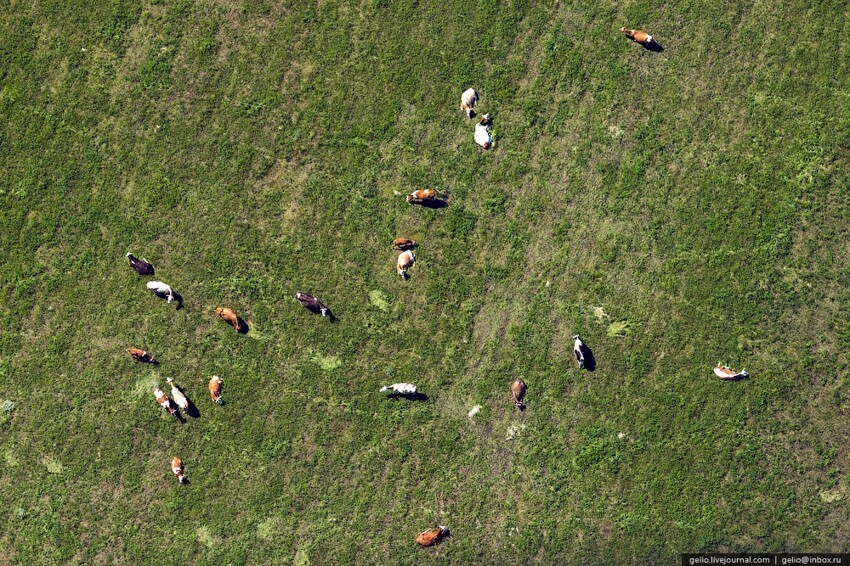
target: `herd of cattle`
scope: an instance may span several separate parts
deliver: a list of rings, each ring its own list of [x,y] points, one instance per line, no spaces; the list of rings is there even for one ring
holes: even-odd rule
[[[170,414],[181,420],[179,411],[190,412],[191,404],[181,388],[169,377],[166,382],[171,388],[171,399],[167,396],[159,385],[154,386],[153,393],[157,403]],[[408,278],[408,270],[414,266],[416,242],[406,238],[396,238],[390,247],[400,252],[396,265],[397,272],[404,281]],[[307,293],[299,292],[294,296],[306,309],[334,321],[334,315],[319,299]],[[146,285],[149,290],[169,303],[176,301],[179,309],[183,299],[166,283],[159,281],[149,281]],[[440,525],[420,533],[415,539],[416,543],[423,546],[433,546],[450,533],[447,527]],[[579,335],[573,337],[573,352],[580,369],[594,369],[588,366],[588,360],[593,364],[593,355]],[[491,123],[490,115],[484,114],[476,126],[474,140],[486,150],[494,144],[488,128]],[[409,383],[397,383],[381,387],[379,391],[413,399],[419,398],[417,387]],[[233,309],[219,306],[214,313],[240,333],[247,331],[245,324]],[[439,201],[436,191],[432,189],[413,190],[406,198],[407,203],[429,205]],[[510,393],[515,406],[521,411],[525,409],[524,399],[528,385],[519,377],[510,384]],[[153,265],[145,259],[136,258],[132,253],[126,253],[129,264],[136,273],[143,276],[152,276],[156,273]],[[480,98],[474,88],[464,91],[461,97],[461,108],[470,119],[475,117],[474,109]],[[214,374],[207,384],[211,400],[219,405],[223,405],[222,393],[224,381]],[[652,36],[643,31],[620,28],[628,37],[648,48],[656,45]],[[714,371],[718,378],[725,380],[738,380],[748,376],[746,370],[735,372],[727,367],[719,365]],[[175,456],[171,463],[172,471],[180,485],[188,483],[184,470],[183,460]],[[152,364],[158,363],[149,352],[137,348],[129,348],[128,353],[138,362]]]

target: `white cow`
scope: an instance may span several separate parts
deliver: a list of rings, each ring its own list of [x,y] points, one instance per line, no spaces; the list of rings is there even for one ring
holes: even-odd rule
[[[476,143],[486,150],[492,146],[492,138],[488,129],[490,122],[490,118],[488,114],[485,114],[478,123],[475,128],[474,139]]]
[[[472,118],[476,115],[473,109],[476,103],[480,99],[477,93],[472,87],[463,92],[461,99],[461,109],[467,114],[468,118]]]
[[[392,389],[392,394],[409,395],[413,395],[417,393],[417,389],[415,385],[408,383],[396,383],[391,385],[382,387],[380,390],[381,393]]]
[[[176,298],[173,288],[162,281],[149,281],[146,285],[149,290],[160,297],[165,297],[169,305]]]

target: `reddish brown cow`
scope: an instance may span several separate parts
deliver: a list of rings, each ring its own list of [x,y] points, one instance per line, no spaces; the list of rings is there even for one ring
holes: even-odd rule
[[[634,29],[630,29],[623,27],[619,29],[623,33],[628,37],[634,41],[642,45],[646,46],[651,45],[654,41],[653,37],[645,31]]]
[[[413,240],[405,238],[395,238],[392,243],[392,248],[398,250],[404,251],[416,247],[417,242]]]
[[[242,328],[240,319],[237,315],[231,308],[220,307],[215,309],[215,314],[224,320],[232,325],[237,332],[241,332]]]
[[[448,528],[442,525],[435,528],[429,529],[419,534],[415,539],[415,543],[422,546],[431,546],[437,543],[448,534]]]

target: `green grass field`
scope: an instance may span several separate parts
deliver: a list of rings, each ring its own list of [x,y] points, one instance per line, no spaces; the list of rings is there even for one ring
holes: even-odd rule
[[[143,564],[676,563],[681,552],[850,551],[850,368],[850,38],[850,9],[844,1],[735,2],[728,0],[541,2],[365,0],[308,2],[0,0],[0,402],[0,416],[0,564]],[[180,311],[151,295],[123,258],[127,251],[146,257],[186,301]],[[172,376],[201,409],[182,426],[156,405],[150,389]],[[492,114],[495,149],[485,153],[473,143],[473,123],[458,109],[460,93],[472,85],[482,97],[478,110]],[[417,263],[405,283],[395,273],[394,237],[418,240]],[[414,382],[430,399],[417,403],[383,398],[378,387],[400,381]],[[308,313],[293,298],[296,291],[315,293],[340,317],[336,324]],[[572,335],[579,333],[596,354],[596,372],[579,371],[572,356]],[[406,192],[435,187],[449,206],[432,210],[405,204]],[[432,549],[415,548],[414,535],[437,523],[448,525],[453,536]],[[646,51],[617,32],[624,25],[653,32],[664,52]],[[212,314],[216,306],[231,306],[250,324],[250,333],[240,336]],[[710,371],[717,362],[751,371],[747,382],[720,383]],[[527,411],[516,411],[507,387],[519,375],[528,383]],[[205,386],[213,372],[225,379],[225,406],[211,404]],[[124,351],[144,347],[160,358],[157,367],[135,364]],[[172,456],[182,456],[191,485],[179,486],[169,470]]]

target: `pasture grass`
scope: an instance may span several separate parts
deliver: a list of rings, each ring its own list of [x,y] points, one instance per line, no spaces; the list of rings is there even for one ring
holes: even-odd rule
[[[726,0],[621,3],[338,1],[277,3],[262,1],[26,2],[0,1],[0,397],[16,404],[0,416],[0,490],[7,514],[0,535],[0,561],[7,563],[416,563],[438,558],[453,563],[674,563],[682,551],[850,551],[847,508],[850,314],[848,225],[850,164],[848,9],[844,2],[737,3]],[[146,257],[186,301],[180,310],[151,295],[123,258],[127,251]],[[182,386],[201,414],[181,425],[157,406],[149,390],[169,376]],[[460,92],[471,85],[482,95],[478,111],[492,114],[495,149],[483,153],[472,141],[473,125],[458,108]],[[395,275],[394,237],[409,237],[420,243],[408,282]],[[413,536],[436,523],[449,525],[453,536],[434,549],[414,549]],[[581,334],[599,362],[594,372],[578,371],[571,352],[573,334]],[[650,30],[665,50],[653,54],[619,35],[620,25]],[[416,383],[428,401],[383,398],[379,386],[401,381]],[[403,196],[416,188],[435,188],[448,204],[437,209],[409,206]],[[296,291],[312,292],[331,308],[338,322],[309,314],[292,297]],[[747,382],[719,383],[710,371],[717,362],[751,371]],[[233,307],[251,329],[242,336],[213,315],[216,306]],[[527,411],[516,411],[507,388],[517,375],[528,383]],[[213,373],[224,378],[224,407],[209,402],[205,385]],[[124,352],[130,346],[146,348],[161,362],[154,368],[137,364]],[[192,484],[177,486],[168,464],[178,454]]]

